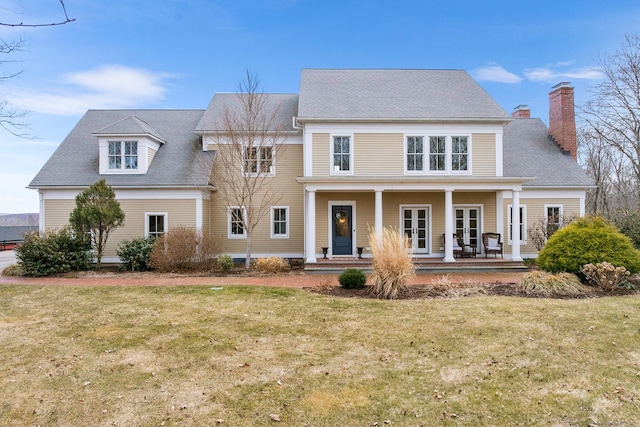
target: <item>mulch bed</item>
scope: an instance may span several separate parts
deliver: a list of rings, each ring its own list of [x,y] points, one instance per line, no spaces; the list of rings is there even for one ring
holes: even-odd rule
[[[611,292],[592,287],[585,287],[585,292],[578,295],[566,295],[558,294],[550,296],[539,294],[526,293],[515,283],[495,282],[469,285],[461,284],[454,284],[450,286],[435,286],[431,284],[413,285],[400,291],[396,299],[404,300],[413,299],[458,298],[485,295],[508,296],[532,298],[579,299],[594,298],[610,296],[617,296],[632,295],[640,293],[639,291],[624,288],[620,288]],[[325,285],[305,289],[311,292],[331,296],[345,298],[376,298],[370,285],[359,289],[347,289],[340,286]]]

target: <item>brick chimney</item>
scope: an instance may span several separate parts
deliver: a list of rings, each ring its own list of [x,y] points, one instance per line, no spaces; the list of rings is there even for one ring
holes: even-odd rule
[[[527,105],[523,104],[516,106],[512,113],[512,117],[515,118],[530,118],[530,109]]]
[[[574,88],[570,86],[570,82],[561,82],[553,87],[549,95],[549,131],[551,136],[564,152],[571,154],[574,159],[577,159],[576,126],[575,122],[574,99]]]

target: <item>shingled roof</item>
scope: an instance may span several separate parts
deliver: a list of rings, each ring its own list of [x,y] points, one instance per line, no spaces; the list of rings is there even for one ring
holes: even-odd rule
[[[196,128],[196,132],[219,131],[224,131],[221,121],[221,118],[226,110],[242,113],[241,98],[244,94],[236,93],[215,93],[212,99]],[[265,102],[264,106],[265,113],[269,118],[272,114],[276,113],[275,119],[273,124],[278,126],[278,130],[290,131],[294,131],[292,118],[297,115],[298,105],[298,94],[274,94],[266,93],[262,94]],[[275,130],[275,125],[273,129],[265,129],[268,130]]]
[[[463,70],[418,70],[396,69],[304,69],[301,76],[300,95],[298,114],[300,120],[326,119],[341,120],[470,120],[477,119],[488,120],[509,120],[510,116],[497,103],[480,85]]]
[[[505,126],[503,137],[503,172],[505,177],[535,177],[535,180],[524,183],[524,187],[589,187],[594,184],[584,171],[569,154],[565,154],[550,137],[548,127],[539,118],[518,118]]]
[[[58,187],[85,187],[103,178],[113,187],[200,187],[209,185],[209,173],[213,161],[211,153],[201,152],[200,137],[193,132],[205,110],[89,110],[81,119],[32,181],[30,187],[35,188]],[[139,121],[145,122],[142,129],[147,133],[152,131],[165,142],[158,150],[146,174],[119,174],[99,175],[99,149],[96,131],[121,134],[130,133],[140,135]],[[129,127],[134,124],[134,128]]]

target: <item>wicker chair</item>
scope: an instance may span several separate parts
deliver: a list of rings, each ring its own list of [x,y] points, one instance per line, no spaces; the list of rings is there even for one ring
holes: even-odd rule
[[[502,256],[500,257],[503,258],[503,244],[501,241],[501,235],[498,233],[483,233],[482,238],[485,256],[486,258],[489,253],[495,254],[496,258],[498,253]]]
[[[465,245],[462,240],[458,235],[454,233],[453,236],[453,253],[454,257],[464,257],[465,255]],[[447,244],[446,243],[446,236],[444,233],[442,237],[443,241],[443,245]]]

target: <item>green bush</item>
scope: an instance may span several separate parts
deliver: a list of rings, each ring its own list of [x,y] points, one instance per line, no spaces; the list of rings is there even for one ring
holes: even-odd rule
[[[152,235],[146,238],[140,237],[129,240],[123,240],[118,246],[116,252],[123,263],[123,267],[127,270],[134,271],[145,271],[149,269],[150,258],[154,245],[155,239]]]
[[[366,276],[362,270],[351,268],[344,271],[338,278],[340,284],[343,288],[350,289],[355,289],[364,287],[366,283]]]
[[[45,232],[42,236],[36,231],[25,235],[24,243],[16,248],[16,256],[25,276],[47,276],[53,274],[89,269],[92,261],[92,255],[87,243],[76,238],[68,226],[59,230]]]
[[[614,226],[602,218],[587,216],[579,219],[553,234],[545,246],[539,254],[537,264],[541,269],[552,272],[566,272],[580,274],[583,266],[590,263],[595,264],[606,261],[616,266],[625,268],[634,274],[640,271],[640,251],[634,248],[632,241]]]
[[[234,262],[230,255],[225,254],[218,257],[218,265],[223,272],[230,272],[234,265]]]

